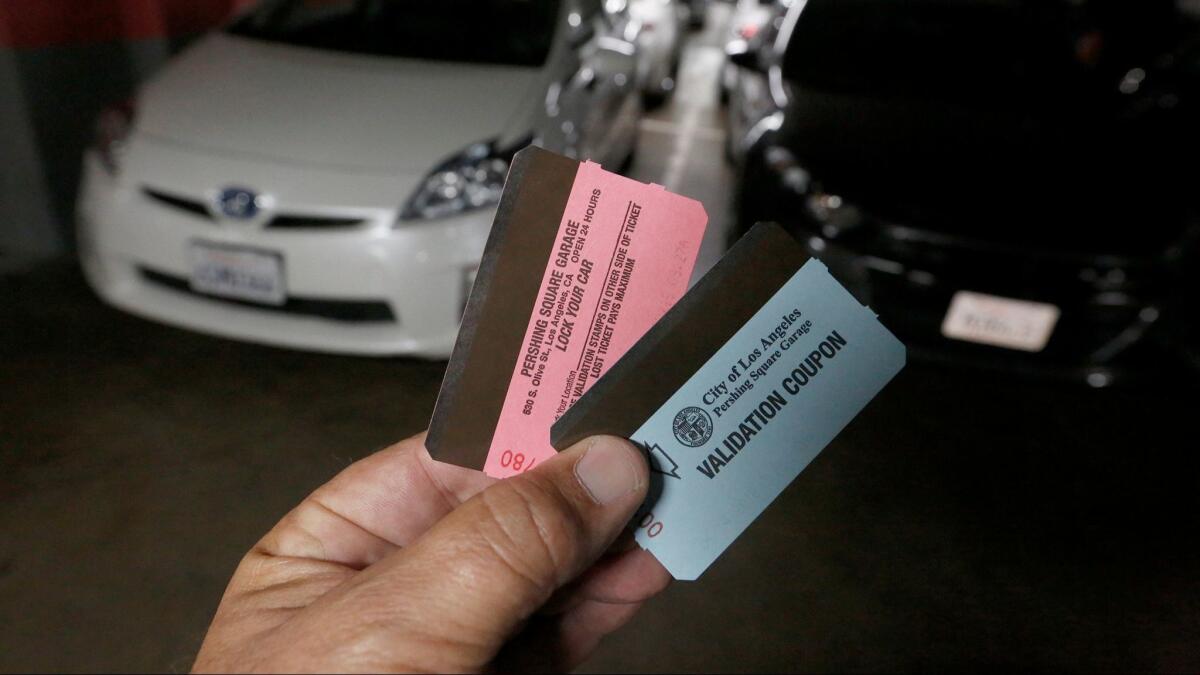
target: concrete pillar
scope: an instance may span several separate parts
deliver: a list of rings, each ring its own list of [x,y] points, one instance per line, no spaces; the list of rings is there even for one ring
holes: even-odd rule
[[[44,169],[36,142],[36,135],[29,116],[29,111],[15,52],[0,45],[0,269],[16,260],[48,257],[63,251],[63,242],[49,198]]]

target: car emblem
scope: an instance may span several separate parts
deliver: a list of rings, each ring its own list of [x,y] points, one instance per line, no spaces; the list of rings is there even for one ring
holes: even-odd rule
[[[229,187],[220,191],[216,199],[216,207],[220,214],[227,218],[241,220],[251,220],[257,216],[263,204],[263,198],[252,190],[239,187]]]

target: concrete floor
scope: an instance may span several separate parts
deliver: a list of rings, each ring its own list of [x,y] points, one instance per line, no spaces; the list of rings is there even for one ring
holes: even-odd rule
[[[1156,390],[1092,391],[952,372],[914,364],[898,377],[698,583],[677,584],[604,645],[584,671],[883,670],[1001,668],[1197,671],[1200,667],[1200,464],[1191,438],[1197,397]],[[214,339],[137,320],[98,304],[70,266],[0,276],[0,663],[0,671],[187,670],[228,577],[242,553],[295,502],[351,461],[425,427],[445,364],[403,360],[371,360],[290,352]],[[715,28],[693,43],[680,99],[648,121],[635,174],[704,200],[717,233],[728,225],[728,170],[720,163],[721,126],[713,92]],[[703,251],[707,264],[720,252],[717,236]]]

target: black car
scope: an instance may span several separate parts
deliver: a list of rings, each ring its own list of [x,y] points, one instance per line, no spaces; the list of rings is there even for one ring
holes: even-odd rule
[[[1197,93],[1200,82],[1200,45],[1196,19],[1171,1],[874,0],[810,0],[793,7],[769,56],[746,53],[737,65],[767,71],[775,110],[748,133],[736,200],[739,232],[764,219],[782,222],[905,342],[913,355],[1010,371],[1057,375],[1103,387],[1125,377],[1200,374],[1196,313],[1200,296],[1200,227],[1197,174]]]

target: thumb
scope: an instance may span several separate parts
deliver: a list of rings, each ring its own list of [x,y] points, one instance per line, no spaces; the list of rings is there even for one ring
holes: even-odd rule
[[[646,496],[649,469],[642,453],[626,440],[601,435],[583,441],[529,471],[494,484],[446,516],[414,544],[373,569],[365,583],[376,590],[365,594],[376,602],[393,604],[387,616],[399,612],[408,631],[415,622],[426,642],[455,648],[438,650],[437,662],[425,664],[440,670],[469,669],[484,666],[556,590],[586,571],[612,544]]]

